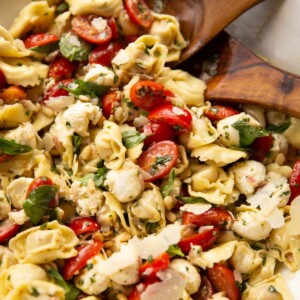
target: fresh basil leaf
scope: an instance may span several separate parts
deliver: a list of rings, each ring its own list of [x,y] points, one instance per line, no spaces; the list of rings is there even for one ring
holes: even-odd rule
[[[0,138],[0,151],[4,152],[3,153],[12,155],[23,154],[32,151],[32,148],[29,146],[20,144],[15,142],[11,140],[3,139],[5,138]]]
[[[63,3],[59,4],[56,10],[57,15],[58,14],[61,14],[69,9],[69,5],[65,2],[61,2]]]
[[[161,189],[161,193],[163,197],[164,197],[168,196],[173,187],[175,176],[175,171],[176,170],[172,169],[169,175],[167,183],[164,184]]]
[[[48,211],[50,202],[56,197],[56,194],[58,190],[55,186],[45,185],[44,186],[40,186],[29,193],[28,197],[25,201],[23,205],[24,210],[26,214],[34,225],[38,224],[38,223],[47,211]]]
[[[57,42],[53,43],[46,44],[48,45],[33,47],[29,49],[32,51],[33,51],[44,54],[49,54],[55,51],[59,48],[59,43]]]
[[[246,121],[242,120],[239,120],[237,121],[231,125],[234,128],[239,131],[240,142],[240,146],[243,147],[250,145],[257,137],[261,137],[269,135],[269,132],[266,130],[260,130],[256,128],[250,126]]]
[[[177,198],[176,199],[180,200],[188,204],[203,203],[205,204],[210,203],[203,198],[201,197],[188,197],[180,195],[179,195],[175,197]]]
[[[92,82],[86,82],[82,80],[76,80],[75,79],[74,84],[67,86],[69,87],[64,87],[62,88],[66,90],[77,96],[82,95],[88,95],[94,97],[100,97],[104,95],[110,90],[109,86],[100,85]]]
[[[84,61],[88,60],[88,56],[90,51],[91,51],[92,46],[72,32],[67,32],[69,33],[64,33],[61,37],[59,44],[60,51],[64,57],[65,57],[71,61]]]
[[[269,125],[267,128],[268,131],[276,133],[283,133],[291,124],[291,118],[289,117],[286,121],[279,125]]]
[[[104,181],[105,181],[108,170],[107,168],[103,167],[98,169],[97,173],[91,173],[87,174],[83,177],[82,178],[78,178],[76,179],[82,183],[82,184],[86,186],[89,180],[92,179],[97,187],[101,187],[104,185]]]
[[[79,135],[75,134],[72,137],[72,141],[74,149],[74,151],[77,155],[79,153],[81,142],[81,137]]]
[[[181,249],[178,245],[170,245],[167,251],[166,251],[172,258],[176,256],[184,257],[185,256]]]
[[[65,290],[65,300],[75,300],[80,293],[80,290],[75,287],[75,286],[70,284],[65,281],[59,272],[53,269],[49,269],[47,272],[48,276],[54,279],[55,283],[60,286]]]
[[[133,148],[144,141],[146,137],[146,135],[133,130],[127,130],[129,131],[124,131],[122,134],[122,141],[124,145],[127,149]]]

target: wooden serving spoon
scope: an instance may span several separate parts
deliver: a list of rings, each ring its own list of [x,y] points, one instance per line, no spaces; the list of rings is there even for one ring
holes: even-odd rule
[[[185,40],[189,42],[188,47],[183,50],[180,60],[171,65],[174,66],[184,61],[201,49],[212,39],[241,14],[255,5],[263,1],[264,0],[183,0],[163,0],[159,2],[165,2],[165,5],[161,12],[175,16],[176,16],[180,24],[180,28]],[[158,0],[149,0],[147,2],[154,11]]]
[[[207,82],[206,99],[210,100],[225,101],[257,105],[270,109],[285,113],[296,117],[300,117],[300,76],[287,72],[275,67],[264,61],[250,51],[238,41],[223,32],[206,50],[209,55],[216,55],[216,73]]]

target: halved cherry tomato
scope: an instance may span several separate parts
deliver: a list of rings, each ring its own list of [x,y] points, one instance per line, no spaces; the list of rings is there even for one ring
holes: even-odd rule
[[[122,45],[117,42],[113,42],[108,44],[102,45],[98,45],[89,55],[89,63],[92,64],[94,63],[103,65],[104,66],[110,66],[111,64],[112,59],[113,59],[120,49],[122,49]]]
[[[102,97],[102,110],[104,115],[107,119],[111,116],[110,115],[114,113],[115,108],[119,106],[121,102],[121,97],[119,92],[117,91],[112,91]]]
[[[6,241],[16,235],[20,227],[21,226],[15,223],[14,223],[7,218],[0,223],[0,243],[2,243]]]
[[[107,20],[108,24],[112,31],[112,40],[117,40],[119,36],[117,23],[116,22],[114,18],[112,17]]]
[[[4,102],[4,103],[9,104],[23,100],[27,98],[27,95],[25,91],[21,88],[17,86],[13,85],[12,85],[2,90],[0,97]]]
[[[167,97],[174,97],[174,94],[170,91],[164,88],[164,86],[158,83],[151,81],[139,81],[131,87],[130,92],[130,97],[132,102],[138,107],[146,111],[150,111],[160,106],[170,103]]]
[[[69,225],[70,228],[74,231],[76,235],[79,235],[84,233],[93,232],[99,230],[99,226],[97,222],[93,219],[90,217],[79,217],[72,219]]]
[[[4,74],[2,70],[0,70],[0,89],[2,89],[6,87],[7,87],[7,82]]]
[[[202,250],[206,250],[213,245],[219,236],[220,230],[217,226],[216,228],[210,229],[182,239],[178,242],[178,245],[181,249],[183,253],[188,254],[191,249],[191,245],[196,245],[201,246]]]
[[[132,22],[144,27],[148,27],[151,25],[153,17],[152,16],[152,12],[149,8],[144,0],[125,0],[125,8]]]
[[[13,157],[14,156],[9,154],[3,153],[1,154],[0,155],[0,163],[7,161]]]
[[[211,283],[206,276],[205,276],[201,274],[201,284],[199,289],[196,293],[192,295],[192,299],[197,300],[208,300],[212,298],[212,296],[214,293],[213,287]]]
[[[141,154],[137,161],[137,163],[144,172],[148,173],[149,178],[145,179],[146,182],[151,182],[163,177],[169,173],[176,163],[178,156],[178,150],[177,146],[174,142],[170,141],[162,141],[154,144]]]
[[[187,133],[191,131],[192,127],[192,117],[189,111],[185,109],[172,105],[164,105],[157,108],[150,112],[149,116],[148,114],[148,119],[152,121],[160,121],[168,124],[173,126],[177,133]]]
[[[69,79],[64,79],[60,81],[57,82],[53,85],[47,90],[46,91],[44,96],[44,100],[48,100],[51,97],[68,96],[69,94],[69,92],[62,87],[66,87],[74,81],[72,78],[67,78]]]
[[[228,225],[232,224],[233,222],[233,218],[231,214],[227,211],[225,209],[219,208],[212,208],[207,211],[201,214],[197,215],[191,212],[185,212],[182,218],[183,220],[183,224],[193,224],[200,227],[201,226],[211,225],[216,226],[220,228],[224,228]]]
[[[75,273],[79,271],[84,267],[86,266],[88,260],[90,259],[99,253],[103,246],[102,242],[98,240],[90,240],[90,241],[80,246],[76,249],[78,253],[77,256],[73,257],[70,258],[65,261],[65,264],[63,270],[63,276],[65,280],[68,280],[72,278]]]
[[[212,121],[218,121],[234,115],[238,114],[240,113],[236,110],[230,107],[227,107],[219,105],[213,105],[215,106],[211,106],[208,111],[207,111],[203,114],[210,119]]]
[[[49,68],[48,76],[54,78],[55,80],[59,80],[66,77],[71,77],[73,72],[77,69],[77,65],[75,62],[71,62],[67,59],[63,57],[59,56],[58,56],[50,63]]]
[[[131,43],[135,42],[138,38],[138,36],[132,35],[125,35],[127,36],[122,36],[121,43],[123,47],[124,48],[125,48]]]
[[[168,253],[165,252],[155,258],[150,262],[148,261],[141,265],[139,269],[139,273],[141,277],[147,280],[150,279],[154,280],[157,279],[157,273],[160,271],[166,270],[168,267],[170,263],[170,257]]]
[[[300,159],[294,164],[293,169],[291,175],[289,179],[289,184],[291,192],[291,197],[290,195],[289,203],[291,203],[293,199],[300,195]]]
[[[30,35],[23,40],[24,44],[27,49],[48,45],[53,43],[57,43],[59,41],[59,37],[53,34],[45,33],[37,33],[39,34],[34,34]]]
[[[108,24],[107,20],[97,15],[84,15],[80,16],[75,16],[72,21],[72,28],[75,33],[85,40],[91,43],[96,44],[103,44],[107,43],[111,40],[112,36],[112,30]]]
[[[269,136],[265,136],[256,138],[253,143],[249,146],[251,149],[252,150],[251,157],[256,160],[262,162],[267,156],[267,155],[272,147],[273,143],[273,137],[271,133],[270,132]]]
[[[144,142],[145,147],[149,147],[152,143],[167,140],[174,140],[175,138],[175,132],[172,126],[162,122],[157,122],[151,121],[151,122],[143,127],[143,131],[146,136],[147,134],[147,137]]]
[[[217,292],[221,292],[222,290],[225,294],[225,297],[229,298],[231,300],[238,300],[239,298],[239,290],[235,283],[235,280],[233,271],[221,264],[214,264],[214,266],[213,267],[208,269],[207,274],[208,278]]]

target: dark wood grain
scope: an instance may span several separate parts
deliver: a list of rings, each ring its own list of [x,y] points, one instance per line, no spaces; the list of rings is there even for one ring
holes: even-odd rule
[[[181,30],[185,40],[189,41],[189,45],[182,53],[180,60],[175,63],[176,65],[184,61],[206,45],[213,38],[234,20],[244,12],[253,6],[263,1],[264,0],[183,0],[166,0],[163,12],[177,17],[179,21]],[[156,0],[149,0],[148,3],[151,8],[153,8],[153,4]]]
[[[238,41],[228,35],[223,34],[215,40],[213,45],[210,49],[218,55],[217,64],[217,74],[207,81],[206,99],[210,100],[225,101],[258,105],[270,109],[276,110],[293,116],[300,117],[300,77],[296,75],[279,69],[262,60],[245,47]]]

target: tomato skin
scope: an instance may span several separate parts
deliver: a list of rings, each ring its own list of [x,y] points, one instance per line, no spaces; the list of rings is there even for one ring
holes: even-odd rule
[[[156,143],[151,146],[145,151],[141,155],[138,159],[137,163],[141,168],[144,171],[149,174],[149,178],[148,178],[143,181],[147,182],[151,182],[163,177],[169,173],[176,163],[178,156],[178,147],[174,142],[170,141],[163,141]]]
[[[0,155],[0,163],[2,163],[9,160],[14,156],[9,154],[3,153]]]
[[[51,97],[68,96],[69,94],[69,92],[61,87],[66,87],[74,81],[72,78],[67,78],[69,79],[64,79],[57,82],[53,85],[47,90],[46,91],[44,95],[44,100],[48,100]]]
[[[147,280],[153,280],[157,279],[157,273],[160,271],[166,270],[168,267],[170,263],[170,257],[168,253],[165,252],[158,256],[159,257],[154,258],[152,262],[146,262],[142,265],[141,265],[139,269],[139,273],[141,277]]]
[[[148,27],[151,25],[153,17],[152,16],[152,12],[147,5],[144,0],[125,0],[125,8],[132,22],[139,25],[144,27]]]
[[[145,148],[146,147],[148,147],[155,142],[158,142],[166,140],[171,140],[171,141],[175,139],[175,132],[172,126],[162,122],[157,122],[151,121],[151,122],[143,127],[143,132],[148,136],[144,141]]]
[[[0,89],[6,88],[8,84],[7,83],[5,76],[2,70],[0,70]]]
[[[63,276],[65,280],[68,280],[72,278],[75,273],[79,271],[84,267],[86,266],[88,260],[90,259],[99,253],[103,246],[102,242],[98,240],[91,240],[88,242],[80,246],[76,249],[78,251],[77,256],[73,257],[70,258],[65,261],[65,264],[63,270]]]
[[[205,226],[209,225],[216,226],[223,229],[224,228],[228,225],[231,225],[233,222],[233,218],[231,214],[224,209],[220,208],[212,208],[207,211],[201,214],[197,215],[191,212],[185,212],[182,218],[183,220],[183,224],[193,224],[200,227],[201,226]]]
[[[215,243],[215,242],[219,236],[220,232],[220,228],[216,227],[215,228],[203,231],[203,232],[181,239],[178,243],[178,245],[181,249],[183,253],[188,254],[191,249],[191,244],[201,246],[202,250],[206,250]]]
[[[102,97],[102,111],[104,115],[108,120],[110,116],[110,115],[114,113],[115,108],[119,106],[121,102],[121,97],[119,92],[117,91],[112,91]]]
[[[174,97],[173,93],[165,89],[163,85],[152,81],[139,81],[131,87],[130,92],[130,98],[133,103],[138,107],[146,111],[150,111],[162,105],[170,103],[170,101],[168,101],[168,97]]]
[[[59,37],[53,34],[45,33],[37,33],[39,34],[34,34],[30,35],[23,40],[25,47],[28,49],[36,47],[44,46],[50,44],[55,43],[59,41]]]
[[[16,235],[20,227],[21,226],[15,223],[13,223],[8,219],[4,219],[0,224],[0,243],[2,243],[6,241]]]
[[[300,159],[294,164],[291,175],[289,179],[289,184],[291,191],[291,195],[289,201],[289,205],[293,200],[293,199],[300,195]]]
[[[212,121],[218,121],[234,115],[238,114],[240,113],[236,110],[230,107],[223,106],[219,105],[213,105],[215,106],[211,106],[208,111],[207,111],[203,114]]]
[[[74,231],[76,235],[79,235],[84,233],[93,232],[99,230],[99,225],[95,220],[90,217],[78,217],[73,219],[72,219],[69,225],[70,228]]]
[[[123,46],[119,43],[117,42],[113,42],[108,44],[102,45],[98,45],[89,55],[89,63],[92,64],[94,63],[103,65],[104,66],[110,66],[112,60],[122,47]]]
[[[55,58],[55,60],[50,63],[49,68],[48,76],[54,78],[55,80],[59,80],[66,77],[71,77],[73,72],[77,69],[77,64],[73,62],[71,62],[67,59],[64,57],[59,56]]]
[[[262,162],[267,156],[267,155],[272,147],[273,143],[273,137],[271,133],[270,132],[269,136],[265,136],[256,138],[253,142],[249,147],[250,147],[252,151],[251,156],[253,159]]]
[[[21,100],[25,100],[27,98],[27,94],[26,93],[23,89],[19,87],[14,85],[10,85],[10,86],[2,90],[1,94],[1,98],[5,104],[9,104],[17,102]]]
[[[135,42],[138,38],[138,36],[132,35],[127,35],[122,37],[121,43],[123,47],[124,48],[125,48],[131,43]]]
[[[190,132],[192,129],[192,117],[189,111],[185,109],[177,107],[173,105],[164,105],[157,108],[150,112],[149,116],[148,114],[148,119],[152,121],[157,121],[164,122],[170,125],[174,126],[174,129],[175,127],[177,133],[181,134]]]
[[[99,31],[92,23],[93,19],[102,18],[96,15],[82,15],[80,16],[75,16],[71,22],[73,31],[79,36],[85,40],[93,44],[104,44],[109,42],[112,38],[112,30],[105,19],[104,19],[107,24],[106,25],[103,31]]]
[[[201,284],[199,289],[196,293],[192,295],[192,299],[197,300],[208,300],[212,298],[212,296],[214,293],[213,287],[211,283],[208,279],[207,276],[205,276],[201,274]]]
[[[231,300],[238,300],[239,298],[239,290],[236,285],[233,271],[221,264],[214,264],[214,266],[213,267],[208,269],[207,274],[208,278],[217,292],[219,292],[223,291],[225,294],[225,296]]]
[[[117,40],[119,36],[117,23],[116,22],[114,18],[112,17],[107,20],[109,28],[110,27],[112,31],[112,40]]]

